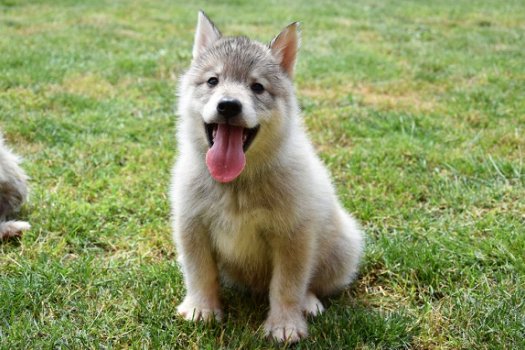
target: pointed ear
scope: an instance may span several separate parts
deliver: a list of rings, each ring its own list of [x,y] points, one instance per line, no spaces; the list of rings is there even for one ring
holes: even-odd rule
[[[195,36],[193,50],[193,58],[197,57],[201,54],[210,46],[217,40],[221,37],[221,33],[218,29],[213,23],[206,15],[203,11],[199,11],[198,16],[198,21]]]
[[[279,62],[284,71],[288,74],[290,78],[292,77],[298,49],[300,44],[299,22],[294,22],[286,27],[281,33],[272,40],[269,46],[273,55]]]

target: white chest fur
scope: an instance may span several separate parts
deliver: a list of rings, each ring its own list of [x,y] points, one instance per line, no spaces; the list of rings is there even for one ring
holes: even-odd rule
[[[269,212],[262,209],[257,209],[246,212],[234,212],[230,210],[219,210],[211,217],[209,226],[212,242],[217,253],[217,258],[226,262],[240,267],[255,268],[267,263],[269,246],[267,246],[266,235],[271,218]]]

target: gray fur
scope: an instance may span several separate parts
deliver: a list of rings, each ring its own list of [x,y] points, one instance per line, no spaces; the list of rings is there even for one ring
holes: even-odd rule
[[[0,134],[0,239],[13,236],[17,236],[29,228],[29,224],[21,221],[10,221],[9,218],[19,210],[21,206],[27,199],[28,194],[27,179],[26,175],[19,165],[19,158],[8,149]]]
[[[173,210],[174,239],[187,291],[186,296],[178,308],[178,314],[189,320],[221,319],[222,310],[219,298],[220,279],[261,292],[269,293],[270,311],[264,326],[265,333],[276,340],[294,342],[307,335],[306,314],[317,315],[325,309],[317,297],[341,291],[355,277],[363,247],[362,233],[356,220],[346,212],[338,201],[327,170],[316,155],[304,129],[291,79],[299,40],[296,23],[289,26],[268,46],[242,37],[223,37],[207,17],[200,13],[194,48],[194,58],[191,66],[179,82],[178,158],[173,171],[171,198]],[[222,122],[216,111],[217,101],[224,96],[234,97],[242,102],[243,114],[233,122],[248,128],[260,125],[259,133],[246,153],[246,166],[238,178],[228,183],[220,183],[213,179],[206,166],[205,159],[208,146],[203,124]],[[249,89],[252,82],[261,82],[265,88],[264,94],[256,94]],[[220,83],[211,89],[206,83],[210,76],[218,77]]]

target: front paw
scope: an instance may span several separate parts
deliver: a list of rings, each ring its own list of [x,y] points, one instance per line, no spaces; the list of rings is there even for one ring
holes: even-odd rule
[[[275,315],[277,316],[270,315],[264,325],[265,336],[280,342],[294,343],[307,336],[307,325],[302,313],[297,313],[290,315]]]
[[[3,238],[16,237],[21,236],[23,232],[28,230],[32,227],[27,222],[21,221],[8,221],[6,222],[0,223],[0,239]]]
[[[177,313],[186,320],[195,322],[200,321],[209,322],[213,320],[219,321],[223,318],[223,313],[219,303],[217,302],[198,302],[186,297],[182,303],[177,307]]]

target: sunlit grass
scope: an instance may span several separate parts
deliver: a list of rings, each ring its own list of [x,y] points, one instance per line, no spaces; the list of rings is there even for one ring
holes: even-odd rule
[[[327,313],[310,322],[310,337],[297,348],[487,348],[525,348],[525,168],[524,163],[525,131],[525,5],[519,1],[442,1],[432,4],[411,1],[381,2],[365,0],[354,2],[236,2],[200,5],[226,34],[244,34],[268,41],[291,21],[301,20],[303,37],[295,83],[306,124],[319,153],[332,172],[336,187],[344,205],[362,221],[367,235],[367,249],[358,281],[344,293],[326,301]],[[184,291],[170,236],[168,190],[170,169],[176,154],[174,110],[176,77],[188,66],[198,5],[169,1],[0,1],[0,127],[10,145],[25,158],[24,166],[31,178],[31,201],[21,214],[33,227],[21,240],[0,242],[0,348],[267,348],[269,344],[258,331],[267,310],[266,301],[225,289],[226,323],[207,326],[188,324],[175,317],[175,308]]]

